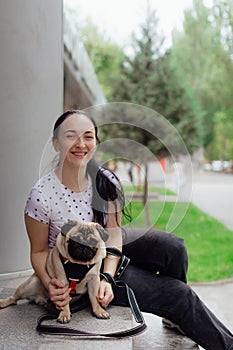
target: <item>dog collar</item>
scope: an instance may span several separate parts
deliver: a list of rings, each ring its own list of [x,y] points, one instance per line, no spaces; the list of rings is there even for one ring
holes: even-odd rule
[[[76,291],[76,284],[80,282],[86,275],[94,266],[96,264],[87,265],[83,265],[70,262],[68,259],[60,254],[60,259],[63,265],[66,274],[67,280],[68,278],[70,289],[71,287],[70,295],[73,296],[77,294]]]

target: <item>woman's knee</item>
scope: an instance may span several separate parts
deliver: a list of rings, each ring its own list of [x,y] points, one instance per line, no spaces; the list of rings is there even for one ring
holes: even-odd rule
[[[124,274],[123,279],[133,290],[140,307],[142,311],[153,313],[162,317],[168,318],[172,321],[177,321],[180,317],[184,317],[192,304],[193,293],[190,287],[185,283],[177,279],[170,277],[161,275],[157,275],[130,265],[129,265]],[[120,300],[123,300],[122,295]]]
[[[183,263],[188,263],[188,256],[187,249],[183,238],[178,237],[177,236],[178,240],[175,247],[174,256],[175,257],[181,261]]]
[[[167,265],[163,271],[160,271],[163,273],[170,276],[178,279],[186,283],[187,281],[188,261],[188,256],[186,247],[183,239],[179,238],[171,255],[169,256]]]
[[[145,237],[147,241],[150,246],[157,246],[166,251],[168,257],[173,258],[171,257],[175,257],[180,260],[179,261],[183,263],[183,262],[187,263],[188,259],[188,256],[186,246],[183,238],[180,237],[175,234],[161,231],[157,231],[151,230],[153,231],[148,231],[148,232]]]

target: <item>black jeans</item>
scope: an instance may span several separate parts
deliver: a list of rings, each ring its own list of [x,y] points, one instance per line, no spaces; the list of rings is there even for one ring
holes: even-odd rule
[[[207,350],[233,350],[233,335],[216,317],[199,298],[197,295],[186,282],[186,275],[188,262],[186,249],[182,239],[173,234],[157,231],[146,231],[142,229],[125,229],[124,240],[123,253],[131,259],[130,264],[127,268],[122,278],[133,290],[137,299],[141,311],[151,313],[168,319],[179,326],[187,336]],[[115,305],[128,306],[126,295],[120,288],[114,288],[115,297],[113,302]]]

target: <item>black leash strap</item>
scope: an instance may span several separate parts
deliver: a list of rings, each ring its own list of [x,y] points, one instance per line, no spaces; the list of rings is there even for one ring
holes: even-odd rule
[[[96,333],[88,332],[68,327],[58,326],[43,324],[43,322],[47,320],[51,320],[56,318],[56,316],[48,314],[45,314],[39,317],[37,321],[37,331],[40,333],[52,335],[59,335],[63,336],[65,335],[81,337],[93,337],[100,338],[98,337],[111,338],[121,338],[132,337],[136,335],[140,334],[146,330],[147,326],[140,310],[136,299],[133,291],[124,281],[113,278],[113,276],[107,273],[102,273],[101,276],[111,283],[120,288],[124,288],[126,291],[129,304],[130,307],[135,320],[139,325],[134,327],[127,330],[109,333]],[[106,249],[108,253],[113,255],[122,256],[124,262],[124,257],[121,252],[114,248]],[[127,261],[126,267],[129,261]]]

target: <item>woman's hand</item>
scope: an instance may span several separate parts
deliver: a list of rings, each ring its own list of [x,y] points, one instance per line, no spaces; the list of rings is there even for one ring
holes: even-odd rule
[[[97,297],[97,299],[102,306],[102,307],[106,308],[113,299],[114,298],[114,294],[113,293],[111,284],[104,279],[100,281],[99,294]]]
[[[60,281],[54,278],[52,279],[51,279],[48,285],[48,289],[50,297],[50,300],[55,304],[57,309],[59,310],[63,310],[65,305],[67,305],[71,300],[72,299],[69,294],[70,293],[70,289],[68,284],[64,286],[64,284]]]

